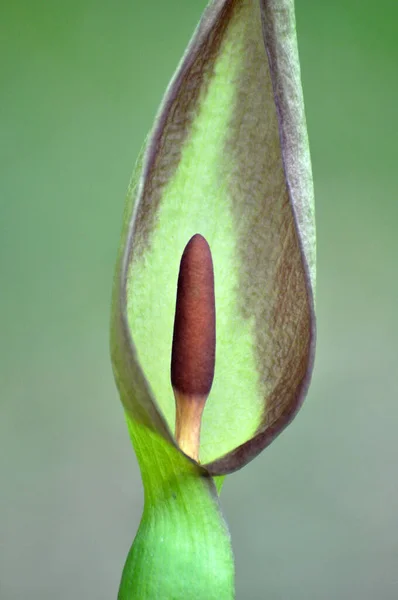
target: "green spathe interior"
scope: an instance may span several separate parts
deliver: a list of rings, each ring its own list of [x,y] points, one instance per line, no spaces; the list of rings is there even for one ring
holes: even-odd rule
[[[298,299],[297,307],[283,291],[286,286],[305,288],[303,267],[283,170],[275,105],[257,0],[235,2],[212,72],[203,82],[188,133],[183,139],[177,168],[169,174],[160,173],[159,178],[167,178],[161,187],[161,198],[146,249],[130,265],[127,290],[127,310],[130,329],[141,367],[170,429],[174,431],[175,403],[170,381],[170,361],[177,280],[180,259],[186,243],[196,233],[201,233],[208,241],[212,250],[215,276],[217,337],[215,379],[203,416],[200,455],[200,462],[209,463],[250,439],[264,422],[268,396],[283,376],[284,357],[289,355],[295,335],[295,322],[303,310],[302,294],[291,294]],[[276,333],[270,329],[277,305],[284,301],[292,306],[281,312]]]
[[[238,291],[236,241],[227,187],[220,176],[223,172],[224,150],[229,123],[233,116],[235,97],[234,74],[241,66],[245,20],[237,19],[235,25],[230,27],[216,69],[216,74],[200,103],[200,108],[190,137],[186,142],[178,169],[164,191],[151,244],[144,261],[134,266],[129,281],[129,297],[135,296],[128,310],[129,319],[139,359],[156,398],[172,430],[174,430],[175,403],[170,381],[170,360],[179,262],[185,246],[192,235],[199,232],[206,238],[212,251],[214,268],[217,320],[216,368],[212,390],[204,412],[202,428],[200,458],[202,462],[207,462],[223,454],[254,434],[263,406],[263,401],[257,385],[253,340],[253,320],[241,320],[237,295]],[[224,425],[232,411],[238,427],[227,431]],[[146,290],[137,297],[138,290]]]

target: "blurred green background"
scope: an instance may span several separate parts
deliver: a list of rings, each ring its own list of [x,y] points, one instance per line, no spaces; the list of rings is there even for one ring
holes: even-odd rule
[[[111,373],[108,344],[110,290],[125,193],[134,161],[166,86],[205,5],[205,0],[95,0],[19,0],[3,2],[0,29],[0,383],[0,600],[116,599],[122,567],[139,522],[143,499],[139,474]],[[300,53],[316,190],[318,237],[318,351],[313,383],[307,401],[296,420],[276,442],[244,470],[228,478],[221,499],[230,526],[237,563],[237,597],[242,600],[398,599],[398,482],[398,408],[397,355],[398,324],[397,237],[398,4],[392,0],[296,1]]]

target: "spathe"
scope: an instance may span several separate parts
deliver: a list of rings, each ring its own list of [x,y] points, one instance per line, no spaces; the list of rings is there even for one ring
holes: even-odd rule
[[[315,338],[314,295],[315,273],[315,237],[312,180],[295,31],[293,1],[215,0],[209,4],[167,91],[128,194],[120,254],[114,284],[112,328],[112,356],[115,376],[128,418],[143,424],[173,445],[174,403],[169,371],[175,291],[180,257],[187,240],[197,231],[205,235],[211,247],[214,259],[217,314],[217,346],[215,379],[202,424],[201,464],[212,475],[224,474],[240,468],[267,446],[295,416],[304,398],[312,372]]]

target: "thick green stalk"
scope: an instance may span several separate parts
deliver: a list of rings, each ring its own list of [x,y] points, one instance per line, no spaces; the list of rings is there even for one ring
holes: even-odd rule
[[[234,564],[228,529],[221,512],[215,482],[206,472],[183,455],[160,436],[143,426],[129,420],[128,425],[141,470],[145,495],[144,511],[138,532],[124,567],[118,600],[172,600],[185,600],[193,597],[197,600],[230,600],[234,598]]]

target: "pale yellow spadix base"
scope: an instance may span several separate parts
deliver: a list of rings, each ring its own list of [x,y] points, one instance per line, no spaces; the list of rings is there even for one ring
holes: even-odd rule
[[[184,394],[174,389],[174,393],[176,404],[175,436],[179,446],[184,453],[198,462],[200,461],[200,436],[202,416],[206,401],[208,395],[190,395]]]

